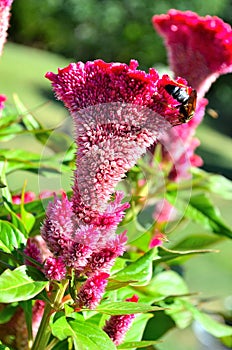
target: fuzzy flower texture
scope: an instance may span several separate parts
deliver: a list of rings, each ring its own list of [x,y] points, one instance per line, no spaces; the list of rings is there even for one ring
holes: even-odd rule
[[[170,148],[164,149],[164,157],[168,150],[167,159],[171,155],[180,166],[180,170],[173,169],[172,177],[184,178],[186,170],[184,155],[177,150],[177,144],[172,151],[173,142],[180,139],[189,146],[188,160],[190,165],[200,165],[200,160],[194,157],[193,151],[198,143],[193,137],[195,127],[202,119],[206,102],[203,96],[212,81],[220,74],[231,71],[231,28],[217,18],[208,16],[203,18],[194,13],[171,10],[167,15],[155,16],[152,23],[165,39],[172,67],[176,76],[175,81],[166,75],[160,77],[155,69],[150,69],[148,73],[138,70],[136,61],[132,60],[129,65],[121,63],[106,63],[101,60],[84,63],[73,63],[55,73],[49,72],[45,76],[51,81],[56,96],[69,109],[75,125],[75,140],[77,145],[76,168],[74,175],[73,195],[69,200],[64,193],[61,198],[56,197],[48,206],[44,223],[41,232],[53,256],[45,264],[46,276],[51,279],[61,279],[73,268],[78,276],[88,277],[77,297],[80,307],[94,308],[101,299],[110,270],[116,258],[124,253],[126,238],[126,231],[117,236],[116,230],[130,204],[122,202],[123,192],[115,192],[115,187],[125,174],[146,151],[148,147],[161,140]],[[195,117],[187,124],[181,125],[180,104],[165,88],[167,84],[188,89],[189,95],[195,88],[200,96]],[[213,52],[209,52],[208,47],[213,47]],[[170,130],[178,130],[173,134]],[[201,42],[204,37],[204,46]]]
[[[196,91],[198,96],[196,109],[194,117],[187,123],[171,129],[161,139],[163,158],[163,165],[171,164],[170,168],[169,179],[178,182],[191,176],[190,171],[191,167],[197,167],[202,165],[203,161],[198,155],[194,153],[200,142],[195,136],[196,127],[201,123],[204,116],[205,108],[208,102],[204,97],[212,84],[220,75],[232,72],[232,33],[231,26],[215,16],[214,17],[208,16],[202,17],[193,12],[189,11],[184,12],[173,9],[166,14],[160,15],[155,15],[152,20],[154,27],[163,38],[167,49],[169,63],[170,67],[173,72],[175,77],[183,76]],[[162,221],[164,211],[166,216],[166,221],[173,220],[171,219],[173,208],[164,200],[159,204],[154,214],[154,217],[158,224]]]
[[[57,280],[64,278],[66,270],[74,269],[77,276],[86,276],[87,280],[82,286],[76,299],[80,307],[94,308],[99,302],[104,291],[111,267],[118,256],[122,255],[125,249],[126,237],[126,232],[117,235],[116,230],[130,204],[122,202],[124,194],[120,191],[114,193],[115,187],[124,175],[136,162],[149,146],[155,142],[161,134],[172,126],[180,123],[179,104],[164,88],[166,84],[186,86],[187,82],[179,77],[175,82],[167,76],[160,78],[158,74],[154,69],[150,69],[149,73],[137,70],[137,62],[132,60],[129,66],[121,63],[106,63],[101,60],[97,60],[92,62],[71,64],[67,67],[58,70],[58,74],[47,72],[46,77],[51,80],[57,98],[62,100],[71,113],[75,123],[77,148],[76,167],[74,175],[73,195],[70,201],[64,193],[61,198],[56,197],[48,206],[44,223],[41,231],[42,235],[54,257],[46,260],[44,267],[45,272],[48,278]]]

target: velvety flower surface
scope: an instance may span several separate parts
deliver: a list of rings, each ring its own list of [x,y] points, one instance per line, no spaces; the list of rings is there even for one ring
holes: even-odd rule
[[[184,12],[172,9],[166,15],[154,15],[153,22],[155,28],[164,39],[168,53],[170,66],[176,76],[183,76],[197,91],[198,99],[197,107],[194,118],[188,123],[177,127],[170,131],[163,137],[164,147],[164,161],[171,160],[171,158],[174,165],[169,177],[175,181],[190,176],[189,171],[191,166],[198,166],[202,165],[202,161],[200,157],[194,154],[195,148],[199,145],[199,141],[194,137],[195,129],[202,120],[207,102],[203,97],[218,76],[232,71],[232,31],[230,25],[224,22],[217,17],[206,16],[202,17],[195,13],[190,11]],[[174,146],[168,149],[165,146],[169,144]],[[177,143],[182,143],[177,148]]]
[[[4,45],[6,40],[7,34],[7,30],[9,25],[10,11],[11,6],[13,2],[13,0],[0,0],[0,55],[2,54],[3,48]]]
[[[49,202],[46,213],[46,218],[43,226],[41,230],[41,234],[43,238],[46,242],[48,247],[53,254],[58,255],[62,252],[63,247],[67,245],[72,236],[74,230],[72,218],[73,214],[72,209],[72,203],[68,200],[67,196],[63,192],[61,200],[55,195],[54,202]]]
[[[149,146],[154,143],[159,135],[172,126],[180,123],[179,104],[164,88],[167,83],[175,83],[167,76],[160,78],[154,69],[150,69],[149,73],[137,70],[138,63],[132,59],[129,65],[118,63],[106,63],[101,60],[85,63],[80,62],[71,64],[67,67],[58,70],[58,74],[47,72],[46,77],[51,80],[57,98],[63,101],[73,117],[76,128],[76,142],[78,146],[77,157],[77,165],[74,177],[73,196],[72,200],[74,213],[86,223],[93,223],[101,212],[105,210],[108,201],[116,185],[124,175],[136,162]],[[187,82],[179,77],[178,82],[185,86]]]
[[[35,242],[34,243],[30,237],[27,241],[27,244],[24,250],[25,255],[26,255],[38,262],[40,264],[42,264],[43,261],[42,254],[38,246]],[[25,263],[28,265],[35,265],[34,263],[27,259],[26,258]]]
[[[51,280],[61,281],[61,280],[65,278],[66,272],[66,268],[62,258],[60,257],[55,258],[51,257],[50,257],[46,259],[44,266],[44,272],[47,278]]]
[[[88,278],[86,282],[82,285],[78,294],[78,306],[82,308],[83,307],[89,308],[90,309],[94,309],[99,303],[102,298],[105,288],[107,284],[107,279],[109,276],[109,274],[102,272],[98,274],[96,274],[92,277]]]
[[[109,203],[104,213],[100,214],[93,224],[80,224],[72,210],[72,204],[63,192],[61,199],[55,196],[54,202],[50,202],[47,209],[45,221],[41,230],[41,234],[51,252],[57,257],[62,257],[62,260],[67,267],[71,267],[75,269],[78,274],[83,273],[89,276],[100,271],[108,272],[113,264],[117,256],[122,255],[124,251],[126,242],[127,241],[125,231],[119,235],[115,234],[116,228],[124,216],[124,210],[128,207],[128,203],[121,203],[123,196],[123,192],[116,192],[114,200]],[[52,268],[49,263],[50,271]]]
[[[135,317],[135,314],[128,314],[130,315],[125,315],[111,316],[109,320],[105,323],[104,330],[108,335],[114,343],[115,345],[119,345],[122,343],[127,331],[128,331]],[[138,302],[138,297],[139,296],[135,295],[133,297],[126,299],[126,301],[131,302]]]
[[[165,40],[166,46],[168,50],[170,66],[176,76],[182,76],[188,79],[189,84],[195,88],[198,92],[199,97],[203,97],[213,82],[218,76],[232,71],[232,33],[231,26],[215,16],[208,16],[202,17],[195,13],[190,11],[183,12],[173,9],[164,15],[155,15],[153,18],[153,24],[156,29]]]

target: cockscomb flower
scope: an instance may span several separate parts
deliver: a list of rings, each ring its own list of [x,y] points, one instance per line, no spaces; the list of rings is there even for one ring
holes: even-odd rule
[[[90,276],[98,272],[109,272],[114,263],[116,258],[124,253],[125,249],[125,245],[127,241],[126,232],[125,231],[119,235],[115,235],[114,237],[107,241],[106,241],[103,246],[102,241],[106,239],[103,234],[100,242],[100,246],[93,252],[89,258],[87,263],[84,269],[85,274]]]
[[[80,224],[72,210],[72,204],[63,192],[61,199],[55,196],[54,201],[49,203],[44,224],[41,230],[42,236],[47,243],[48,247],[55,257],[62,257],[62,264],[75,269],[77,274],[85,274],[89,276],[100,271],[108,272],[113,264],[117,256],[122,255],[124,251],[126,242],[126,236],[125,231],[119,235],[114,234],[118,225],[124,217],[124,210],[129,207],[128,203],[121,203],[124,194],[120,191],[115,193],[115,199],[109,203],[104,212],[99,214],[98,220],[91,224]],[[47,264],[44,269],[48,270]]]
[[[125,315],[111,316],[110,318],[106,323],[103,329],[108,335],[114,343],[116,346],[121,344],[134,319],[135,318],[135,314],[127,314],[129,315]],[[126,301],[131,302],[138,302],[138,297],[139,296],[135,295],[133,297],[126,299]]]
[[[47,258],[44,265],[44,270],[43,268],[46,277],[51,280],[52,280],[60,281],[65,278],[66,274],[66,268],[62,258],[61,257],[53,258],[55,257],[51,257]]]
[[[183,12],[172,8],[166,15],[155,15],[153,18],[153,25],[160,35],[164,38],[168,53],[170,66],[176,76],[181,76],[188,80],[189,84],[197,90],[199,98],[203,97],[211,85],[221,74],[225,74],[232,71],[232,33],[231,26],[215,16],[208,16],[202,17],[195,13],[190,11]]]
[[[88,278],[87,280],[81,287],[77,297],[77,301],[78,307],[85,307],[90,309],[94,309],[99,303],[100,302],[105,291],[105,288],[107,284],[107,279],[109,276],[109,274],[102,272],[97,274],[96,274],[92,277]]]
[[[199,141],[194,137],[195,130],[199,123],[202,121],[207,100],[203,98],[213,82],[221,75],[232,71],[232,33],[231,26],[217,17],[206,16],[202,17],[195,13],[190,11],[183,12],[178,10],[173,9],[164,15],[155,15],[153,18],[153,25],[158,32],[164,39],[168,53],[169,63],[176,77],[181,76],[188,80],[189,84],[197,90],[198,98],[197,108],[194,117],[189,123],[178,126],[169,132],[162,140],[164,143],[163,151],[165,161],[173,159],[174,166],[170,174],[170,179],[177,181],[190,175],[190,166],[202,166],[202,161],[200,157],[194,154],[195,148],[199,145]],[[177,139],[182,142],[182,146],[175,149],[165,149],[167,145],[176,145]],[[210,46],[213,50],[208,50]]]
[[[2,53],[3,49],[7,36],[7,30],[9,25],[10,13],[11,6],[13,2],[13,0],[0,0],[0,56]]]
[[[55,196],[54,201],[49,203],[47,208],[45,221],[41,230],[41,234],[51,252],[56,255],[59,255],[60,251],[62,254],[63,247],[67,245],[70,239],[71,241],[74,230],[72,218],[73,214],[72,209],[72,203],[68,199],[65,193],[63,193],[61,199]]]
[[[40,264],[42,264],[43,261],[42,254],[38,246],[35,242],[34,243],[30,237],[29,239],[28,237],[27,244],[24,250],[24,254],[38,262]],[[31,261],[27,259],[25,259],[25,263],[28,265],[30,265],[34,266],[35,264]]]
[[[76,141],[78,148],[76,162],[77,167],[74,175],[73,198],[73,211],[80,221],[91,225],[99,218],[99,214],[105,210],[110,196],[114,191],[116,185],[124,175],[136,162],[149,146],[155,142],[160,134],[172,126],[180,123],[179,108],[179,103],[175,100],[165,91],[164,87],[167,82],[168,78],[159,78],[158,74],[154,69],[150,69],[149,73],[137,70],[138,63],[133,59],[129,65],[118,63],[106,63],[101,60],[97,60],[92,62],[71,64],[67,67],[58,70],[58,75],[50,72],[45,75],[51,81],[57,98],[62,100],[71,113],[74,120],[76,131]],[[184,86],[188,83],[182,80]]]

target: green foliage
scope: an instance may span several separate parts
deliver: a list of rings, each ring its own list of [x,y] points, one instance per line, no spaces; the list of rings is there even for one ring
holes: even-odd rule
[[[224,200],[231,200],[232,188],[231,181],[218,174],[210,174],[201,170],[193,170],[193,178],[179,184],[173,183],[166,179],[163,190],[166,198],[178,211],[179,216],[173,224],[173,234],[177,234],[186,222],[197,224],[194,232],[186,232],[185,236],[149,250],[149,243],[157,227],[165,232],[165,226],[158,226],[152,216],[161,192],[157,185],[157,170],[148,165],[145,158],[128,173],[129,189],[127,193],[131,201],[131,206],[119,230],[127,229],[130,242],[130,247],[125,255],[117,260],[112,269],[105,295],[100,305],[94,310],[76,308],[76,297],[82,281],[76,274],[60,282],[48,281],[40,270],[42,266],[35,260],[26,256],[24,250],[27,238],[39,234],[49,199],[37,199],[29,203],[24,203],[25,185],[22,191],[22,201],[20,205],[12,204],[12,195],[8,182],[9,175],[22,171],[48,177],[69,172],[73,167],[75,159],[75,148],[66,132],[58,132],[54,135],[54,129],[45,127],[23,104],[19,98],[15,96],[12,110],[6,110],[0,121],[0,142],[9,142],[17,137],[30,135],[32,142],[48,148],[52,155],[42,157],[31,148],[30,153],[22,147],[14,149],[2,148],[0,156],[2,203],[0,210],[0,301],[4,306],[0,313],[1,324],[5,324],[11,320],[20,307],[24,312],[29,339],[32,340],[32,309],[37,299],[45,301],[46,305],[41,328],[44,332],[38,339],[46,343],[45,338],[50,341],[48,348],[53,350],[88,349],[117,349],[113,343],[102,329],[109,316],[136,315],[132,326],[119,349],[149,348],[158,343],[161,337],[173,327],[183,329],[189,326],[193,320],[198,321],[211,335],[223,339],[224,343],[231,344],[232,328],[213,320],[206,311],[202,311],[199,296],[191,292],[181,271],[181,264],[196,255],[216,252],[208,247],[232,237],[232,231],[225,222],[217,206],[218,197]],[[155,60],[164,60],[164,53],[161,49],[161,41],[154,47],[155,35],[148,20],[153,14],[166,11],[171,7],[171,2],[162,3],[134,1],[94,1],[84,2],[73,0],[51,0],[44,2],[43,6],[36,0],[22,0],[14,3],[12,29],[16,33],[12,38],[17,41],[32,44],[84,60],[101,57],[107,60],[129,61],[132,52],[135,57],[141,60],[144,67],[152,65]],[[149,195],[149,205],[144,208],[140,202],[147,190],[136,193],[138,181],[143,179],[147,171],[147,181],[152,189]],[[210,5],[213,14],[222,12],[228,4],[226,0],[213,0]],[[204,14],[208,9],[208,5],[198,0],[192,3],[192,9]],[[136,293],[139,297],[139,303],[122,301]],[[180,1],[177,8],[185,10],[187,5],[185,1]],[[162,154],[158,152],[155,156],[158,163],[161,159]],[[26,266],[24,261],[28,261],[34,266]],[[0,349],[9,349],[4,345],[0,345]],[[32,350],[37,350],[34,342]],[[179,268],[179,274],[173,270]],[[35,17],[31,20],[32,12]]]
[[[90,349],[97,350],[100,348],[104,350],[112,350],[117,348],[114,345],[110,340],[106,333],[101,330],[97,327],[87,321],[83,322],[75,320],[68,320],[64,317],[60,317],[52,326],[52,334],[60,340],[64,340],[68,337],[71,337],[74,345],[74,349],[78,350],[79,349]]]
[[[5,270],[0,277],[0,302],[5,303],[9,303],[19,301],[28,300],[32,298],[38,294],[44,289],[47,284],[48,286],[48,281],[38,280],[38,273],[34,273],[38,270],[33,270],[32,267],[23,265],[13,270]]]

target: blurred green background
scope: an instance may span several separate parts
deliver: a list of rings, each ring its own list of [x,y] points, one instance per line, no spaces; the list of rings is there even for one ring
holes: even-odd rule
[[[101,58],[106,61],[119,61],[128,63],[131,58],[137,59],[140,64],[140,68],[146,70],[151,66],[158,67],[167,65],[166,51],[162,40],[154,30],[151,23],[151,19],[154,14],[166,13],[170,8],[195,11],[201,15],[216,15],[228,22],[232,23],[232,0],[212,0],[208,1],[196,0],[163,1],[157,0],[124,0],[119,1],[113,0],[15,0],[12,7],[12,13],[7,44],[0,62],[0,91],[8,96],[8,108],[13,102],[13,93],[17,94],[28,109],[47,127],[55,127],[60,125],[65,131],[71,134],[72,124],[67,112],[59,102],[55,101],[49,82],[43,76],[48,71],[57,71],[57,67],[62,67],[73,61],[90,60]],[[220,173],[232,179],[232,148],[231,137],[232,133],[231,112],[232,90],[231,73],[218,79],[207,95],[209,102],[209,107],[217,111],[219,115],[219,119],[213,119],[207,114],[203,123],[199,128],[198,135],[201,141],[201,145],[197,151],[204,158],[204,169]],[[201,292],[203,296],[215,296],[217,300],[214,308],[223,307],[224,298],[232,294],[232,276],[231,255],[232,243],[227,241],[215,247],[220,249],[220,253],[201,256],[190,260],[185,265],[186,278],[192,292]],[[45,179],[40,176],[20,172],[9,177],[11,189],[20,190],[26,177],[28,181],[27,189],[38,192],[46,189],[55,190],[61,187],[65,189],[70,188],[70,173],[61,178]],[[169,334],[165,342],[156,347],[161,350],[176,350],[178,345],[178,350],[196,350],[201,349],[191,330],[175,331]],[[46,155],[47,150],[36,144],[30,136],[23,136],[1,146],[15,148],[20,147]],[[232,208],[231,201],[217,201],[228,224],[232,224],[231,212]]]

